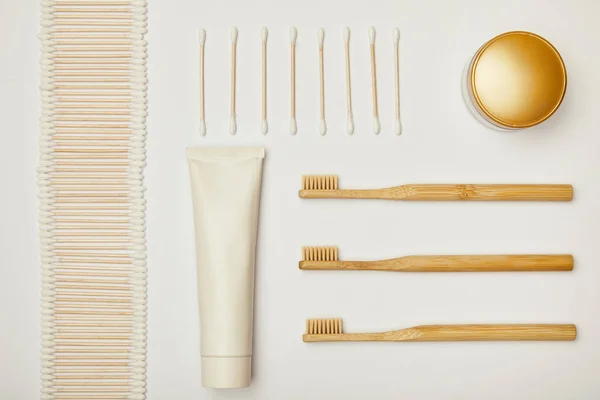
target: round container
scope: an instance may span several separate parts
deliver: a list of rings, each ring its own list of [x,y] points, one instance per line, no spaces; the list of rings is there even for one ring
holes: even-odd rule
[[[514,130],[532,127],[546,120],[558,109],[565,95],[567,84],[567,75],[564,63],[559,53],[553,45],[539,35],[522,31],[515,31],[502,34],[490,40],[479,49],[468,63],[463,73],[463,97],[467,106],[475,118],[487,126],[502,130]]]

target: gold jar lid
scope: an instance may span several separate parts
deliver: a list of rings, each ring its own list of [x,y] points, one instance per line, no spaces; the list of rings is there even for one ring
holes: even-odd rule
[[[538,124],[549,118],[559,107],[566,91],[567,77],[565,65],[558,51],[545,39],[531,32],[515,31],[502,34],[494,38],[481,47],[475,55],[469,70],[469,88],[475,102],[483,114],[494,124],[511,129],[527,128]]]

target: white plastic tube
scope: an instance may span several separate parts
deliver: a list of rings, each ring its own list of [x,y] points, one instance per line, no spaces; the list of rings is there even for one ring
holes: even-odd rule
[[[214,388],[235,388],[249,386],[251,377],[254,275],[257,228],[264,148],[224,147],[219,148],[197,147],[187,149],[192,188],[196,241],[198,293],[201,336],[201,352],[202,386]]]

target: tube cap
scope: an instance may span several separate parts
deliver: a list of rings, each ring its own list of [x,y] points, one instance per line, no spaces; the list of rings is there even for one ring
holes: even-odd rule
[[[252,357],[201,357],[201,374],[202,386],[210,388],[240,388],[249,386],[251,381],[251,363]]]

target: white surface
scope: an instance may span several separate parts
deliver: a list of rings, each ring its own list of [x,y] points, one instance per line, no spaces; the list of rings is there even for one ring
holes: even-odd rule
[[[465,0],[282,1],[276,2],[175,0],[149,2],[149,123],[147,176],[149,268],[149,342],[148,399],[153,400],[296,400],[315,399],[506,400],[594,400],[600,398],[598,333],[600,329],[600,271],[597,252],[600,167],[597,115],[600,104],[599,2],[594,0],[515,0],[499,1]],[[254,382],[247,390],[218,391],[201,388],[192,208],[185,145],[214,144],[255,144],[267,146],[257,265]],[[0,166],[2,187],[0,237],[0,399],[17,400],[39,399],[39,266],[35,169],[38,151],[39,83],[38,5],[36,0],[0,0],[0,121],[1,125]],[[485,41],[503,31],[526,28],[548,38],[561,52],[569,70],[569,89],[564,103],[553,119],[530,131],[503,133],[486,129],[470,116],[460,97],[460,75],[467,58]],[[338,173],[343,187],[375,187],[407,182],[567,182],[575,184],[575,200],[569,204],[398,203],[371,201],[301,201],[296,195],[302,173]],[[405,254],[468,253],[573,252],[577,260],[574,273],[540,274],[413,274],[310,272],[297,270],[301,245],[338,245],[343,258],[378,258]],[[305,318],[342,317],[348,331],[384,330],[424,323],[497,322],[573,322],[579,326],[579,339],[573,343],[512,343],[302,344]],[[371,134],[370,65],[366,35],[351,43],[355,134],[346,135],[345,80],[342,35],[332,35],[326,42],[326,95],[329,135],[318,136],[318,61],[314,35],[318,25],[337,33],[345,24],[362,33],[372,24],[387,38],[397,25],[401,30],[402,137],[393,133],[394,104],[392,44],[384,41],[377,47],[380,116],[385,123],[379,136]],[[270,135],[263,136],[255,116],[260,114],[260,42],[253,39],[262,25],[269,26],[269,98]],[[229,136],[229,28],[238,25],[238,135]],[[208,29],[206,68],[208,134],[202,139],[198,132],[198,28]],[[289,135],[289,26],[297,25],[297,136]]]

